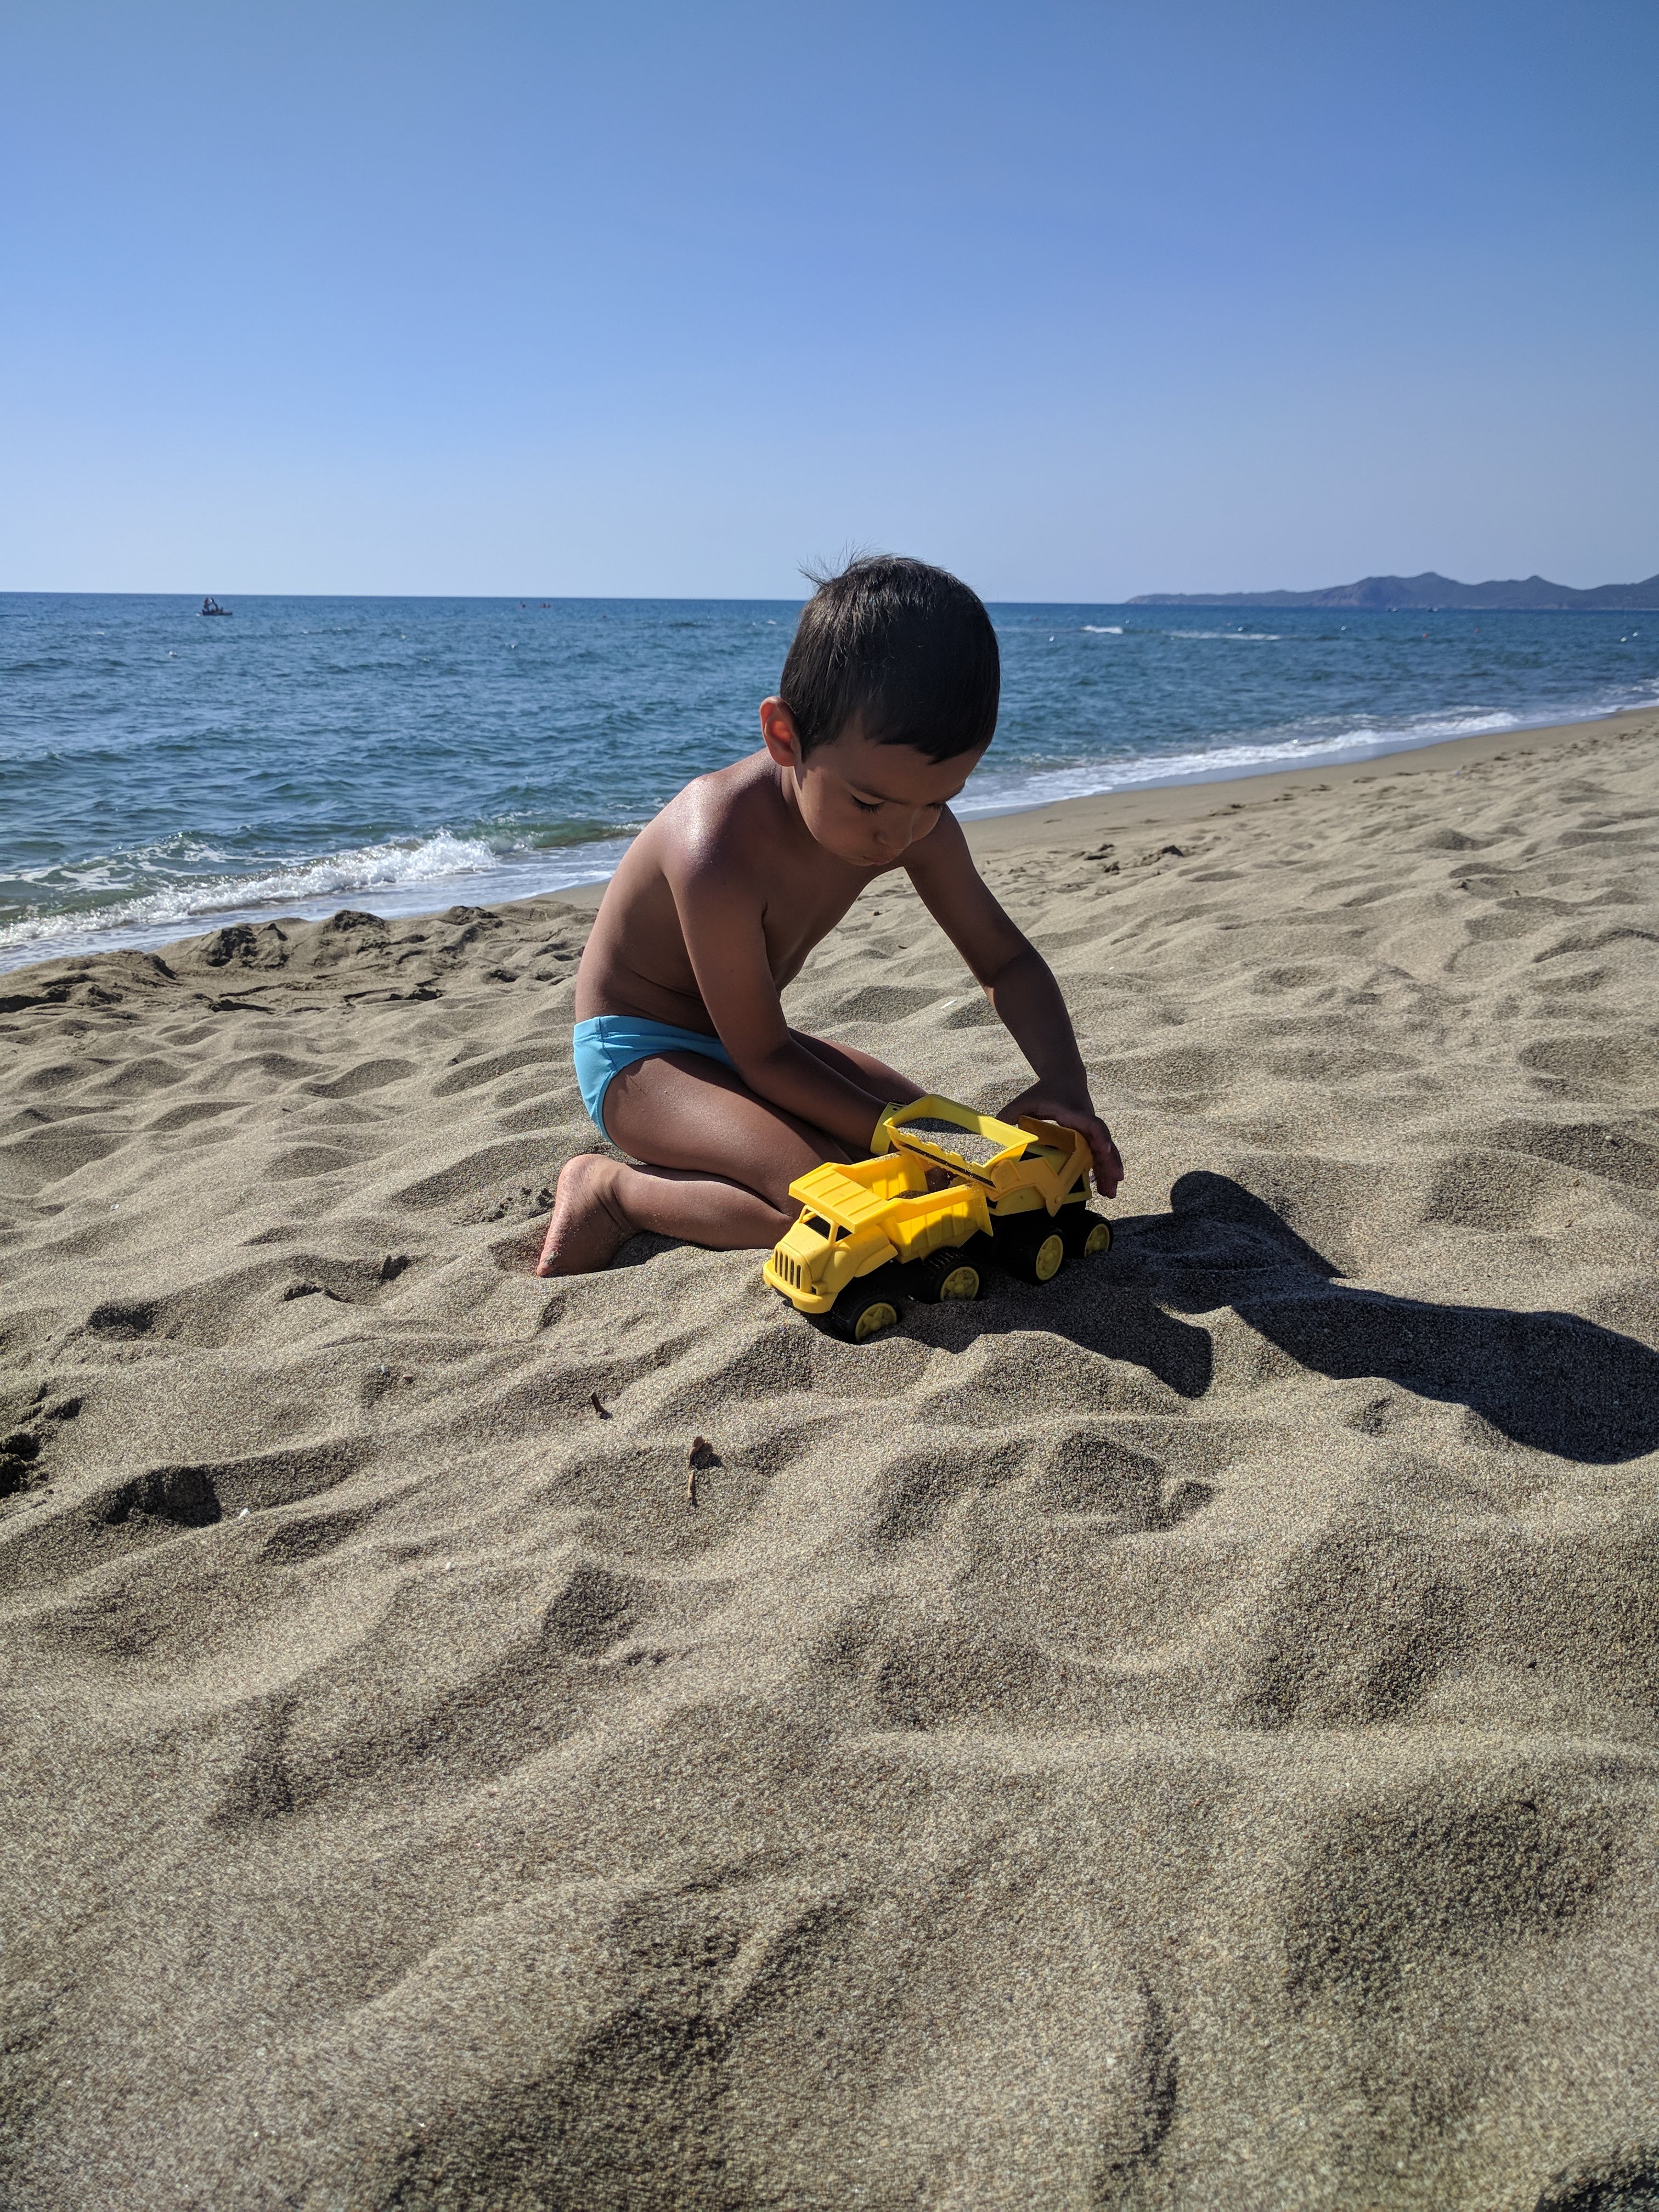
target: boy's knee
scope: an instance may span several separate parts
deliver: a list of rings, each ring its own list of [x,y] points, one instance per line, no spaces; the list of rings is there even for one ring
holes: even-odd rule
[[[769,1164],[769,1171],[757,1175],[753,1187],[792,1223],[800,1211],[801,1200],[791,1195],[791,1184],[821,1164],[845,1162],[846,1152],[827,1135],[812,1133],[813,1140],[805,1140],[787,1158]]]
[[[792,1176],[775,1181],[770,1178],[757,1178],[757,1194],[781,1216],[792,1220],[799,1212],[800,1201],[790,1196],[789,1183],[795,1178]]]

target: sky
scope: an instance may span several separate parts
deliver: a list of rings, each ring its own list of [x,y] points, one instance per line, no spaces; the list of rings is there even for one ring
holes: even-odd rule
[[[1659,9],[1648,0],[1090,5],[842,0],[842,5],[230,0],[214,9],[116,0],[9,0],[0,15],[0,589],[799,597],[799,563],[859,546],[914,552],[955,568],[991,599],[1115,601],[1138,592],[1312,586],[1389,572],[1626,581],[1659,571],[1659,170],[1652,149]]]

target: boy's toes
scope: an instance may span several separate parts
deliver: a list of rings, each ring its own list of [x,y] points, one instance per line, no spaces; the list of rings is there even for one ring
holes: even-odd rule
[[[569,1160],[559,1175],[553,1214],[535,1271],[541,1277],[592,1272],[605,1267],[635,1232],[615,1199],[616,1163],[603,1155],[584,1154]]]

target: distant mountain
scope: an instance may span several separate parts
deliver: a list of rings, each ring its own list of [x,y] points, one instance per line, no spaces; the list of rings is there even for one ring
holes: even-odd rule
[[[1129,605],[1200,607],[1233,606],[1417,611],[1450,609],[1504,611],[1659,611],[1659,574],[1637,584],[1605,586],[1581,590],[1553,583],[1537,575],[1523,580],[1466,585],[1430,571],[1414,577],[1371,576],[1352,584],[1312,591],[1138,595]]]

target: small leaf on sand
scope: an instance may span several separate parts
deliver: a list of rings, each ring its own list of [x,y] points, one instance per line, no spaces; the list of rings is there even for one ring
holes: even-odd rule
[[[700,1471],[720,1465],[719,1457],[708,1440],[700,1435],[694,1437],[688,1455],[688,1468],[686,1495],[688,1504],[695,1508],[697,1504],[697,1480]]]

